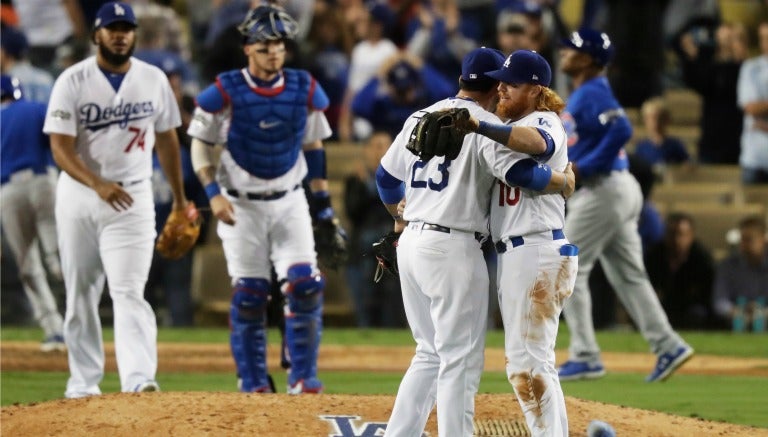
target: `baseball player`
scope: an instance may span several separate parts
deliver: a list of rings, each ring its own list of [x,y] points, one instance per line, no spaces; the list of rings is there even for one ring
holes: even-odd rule
[[[57,187],[56,217],[66,292],[64,335],[68,347],[70,375],[65,394],[68,399],[100,394],[99,384],[104,373],[104,353],[98,307],[106,279],[113,305],[116,355],[122,391],[159,391],[155,378],[157,366],[156,323],[154,312],[142,296],[152,257],[155,234],[153,196],[150,179],[152,175],[152,151],[154,146],[173,193],[173,209],[183,210],[188,203],[183,190],[176,126],[180,124],[179,110],[165,74],[159,69],[134,58],[136,18],[130,6],[119,1],[101,5],[96,16],[91,40],[98,46],[98,53],[66,69],[55,82],[43,130],[50,135],[54,158],[62,170]]]
[[[614,49],[607,34],[588,29],[583,29],[571,34],[569,39],[562,40],[561,70],[572,79],[575,88],[562,115],[568,138],[568,155],[573,164],[580,187],[569,201],[569,209],[564,229],[571,241],[580,248],[578,273],[573,295],[563,311],[571,334],[568,360],[558,369],[561,380],[599,378],[605,374],[591,318],[591,299],[588,281],[594,263],[599,258],[608,280],[658,359],[656,366],[645,380],[649,382],[664,380],[695,353],[672,328],[648,279],[643,263],[641,243],[637,228],[643,201],[639,184],[628,171],[628,161],[623,146],[631,138],[632,128],[623,109],[616,100],[603,71]]]
[[[314,246],[312,220],[332,220],[334,216],[328,191],[325,154],[321,141],[332,134],[323,112],[329,101],[323,89],[307,71],[284,68],[285,41],[296,36],[297,24],[284,10],[269,6],[259,6],[249,12],[239,27],[248,64],[246,68],[224,72],[197,97],[198,106],[188,132],[193,137],[192,150],[193,166],[208,195],[213,213],[219,220],[217,233],[221,237],[233,288],[230,316],[230,343],[242,392],[272,393],[268,380],[266,362],[266,309],[270,291],[270,271],[273,265],[285,299],[285,335],[291,366],[288,378],[288,394],[319,393],[324,388],[317,376],[317,360],[322,329],[322,308],[325,280],[318,268]],[[217,165],[212,154],[214,144],[226,144]],[[309,203],[301,186],[306,176],[312,192]]]
[[[563,232],[565,208],[563,195],[545,194],[498,181],[494,184],[490,210],[490,229],[499,255],[497,277],[499,305],[505,331],[506,372],[533,436],[568,436],[568,424],[564,397],[555,368],[555,341],[563,303],[572,293],[578,265],[578,249],[567,241]],[[565,131],[557,114],[566,106],[555,92],[548,88],[552,77],[550,65],[539,53],[520,49],[511,54],[500,69],[485,74],[499,81],[500,102],[495,113],[510,123],[502,125],[489,125],[470,118],[468,128],[499,142],[512,146],[520,142],[530,141],[531,136],[546,144],[546,151],[533,155],[536,161],[564,171],[568,163]]]
[[[18,79],[2,74],[0,81],[2,92],[2,116],[0,176],[2,183],[0,190],[1,216],[4,237],[8,243],[20,272],[20,277],[24,291],[30,303],[35,320],[40,324],[45,336],[40,349],[45,352],[65,350],[62,327],[63,321],[47,279],[39,247],[43,249],[48,266],[53,276],[61,278],[54,212],[56,171],[53,164],[48,137],[41,132],[45,117],[46,105],[42,103],[25,101]]]
[[[401,383],[386,431],[387,436],[420,436],[431,411],[436,402],[439,433],[447,435],[470,436],[473,432],[474,400],[483,366],[483,354],[488,304],[488,273],[481,249],[481,241],[487,237],[491,192],[497,178],[511,185],[540,190],[561,191],[566,177],[544,165],[531,165],[532,161],[486,137],[474,134],[466,135],[461,151],[455,160],[435,157],[425,162],[406,150],[405,145],[420,116],[421,110],[409,117],[382,160],[376,175],[380,197],[395,221],[395,232],[402,231],[397,248],[399,272],[406,315],[417,345],[415,355]],[[463,60],[459,94],[454,97],[439,101],[422,111],[429,112],[456,107],[467,108],[472,116],[483,123],[500,124],[500,120],[488,110],[496,104],[496,81],[484,76],[484,72],[498,69],[504,61],[503,55],[494,49],[480,48],[472,51]],[[544,138],[539,134],[514,146],[518,149],[543,154],[547,147]],[[398,204],[404,197],[406,201],[403,217],[397,215]]]

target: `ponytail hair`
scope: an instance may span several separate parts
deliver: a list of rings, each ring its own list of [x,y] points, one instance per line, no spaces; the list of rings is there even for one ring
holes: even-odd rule
[[[538,97],[536,105],[536,111],[552,111],[559,115],[565,107],[565,103],[561,97],[556,92],[549,88],[542,86],[541,88],[541,92]]]

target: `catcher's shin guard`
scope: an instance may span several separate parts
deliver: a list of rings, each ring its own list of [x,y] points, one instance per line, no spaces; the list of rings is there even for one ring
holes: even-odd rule
[[[269,295],[269,280],[261,278],[241,278],[236,281],[233,292],[230,311],[230,344],[240,380],[239,389],[243,392],[268,392],[273,391],[270,387],[267,373],[266,360],[266,307]]]
[[[322,385],[317,378],[317,360],[322,330],[322,308],[325,280],[322,275],[314,271],[309,264],[299,264],[288,268],[288,275],[282,287],[283,293],[286,297],[285,315],[286,325],[286,338],[291,365],[288,377],[288,387],[302,386],[302,392],[318,392],[322,391]]]

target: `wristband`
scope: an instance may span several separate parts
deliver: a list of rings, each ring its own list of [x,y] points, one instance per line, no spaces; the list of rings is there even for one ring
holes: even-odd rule
[[[484,136],[505,146],[507,146],[512,133],[512,125],[494,124],[483,121],[480,121],[478,126],[477,133]]]
[[[217,182],[213,181],[215,182],[211,182],[204,187],[205,192],[209,200],[218,195],[221,194],[220,188]]]
[[[563,187],[562,187],[561,191],[564,191],[566,189],[567,185],[567,173],[563,173],[564,177]]]

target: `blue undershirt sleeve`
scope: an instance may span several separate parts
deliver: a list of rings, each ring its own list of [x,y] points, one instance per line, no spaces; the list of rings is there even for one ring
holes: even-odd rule
[[[539,163],[532,159],[524,159],[514,164],[507,172],[505,176],[506,182],[511,186],[517,186],[538,191],[543,191],[549,183],[552,173],[550,165]]]
[[[404,182],[389,174],[380,164],[376,171],[376,183],[380,198],[384,204],[397,204],[404,198],[405,190]]]

